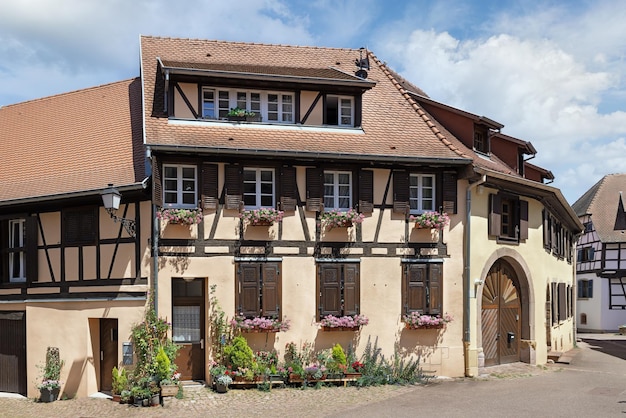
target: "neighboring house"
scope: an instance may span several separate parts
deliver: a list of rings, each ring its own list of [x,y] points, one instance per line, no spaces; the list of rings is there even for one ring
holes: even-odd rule
[[[612,174],[604,177],[577,200],[572,206],[584,226],[584,233],[578,241],[576,272],[577,284],[577,313],[576,324],[579,332],[616,332],[620,325],[626,324],[626,216],[623,193],[626,189],[626,174]]]
[[[543,183],[554,178],[550,172],[527,162],[537,153],[531,143],[502,134],[500,123],[433,101],[366,50],[291,46],[150,37],[141,37],[141,78],[0,108],[3,142],[16,144],[0,166],[0,181],[13,186],[0,189],[2,280],[0,287],[0,355],[9,350],[1,343],[19,329],[26,333],[21,350],[8,356],[18,362],[7,371],[0,366],[0,383],[14,375],[26,376],[25,389],[2,386],[0,390],[37,394],[33,383],[47,346],[58,346],[66,363],[64,393],[83,395],[108,388],[111,364],[124,364],[131,325],[141,319],[149,288],[154,294],[159,315],[173,322],[172,338],[182,345],[177,364],[185,379],[207,379],[211,357],[211,302],[215,297],[229,318],[265,316],[291,321],[289,331],[245,334],[254,349],[275,349],[282,355],[286,342],[312,342],[316,349],[353,345],[359,354],[374,340],[386,355],[421,355],[425,371],[446,376],[477,376],[482,366],[518,361],[545,364],[551,351],[561,352],[574,346],[572,242],[583,227],[558,189]],[[111,182],[122,192],[122,205],[116,215],[136,220],[137,236],[132,237],[103,209],[100,194]],[[357,330],[329,332],[317,325],[326,315],[349,316],[366,315],[370,323]],[[453,316],[444,329],[406,329],[402,316],[413,313]],[[446,211],[451,222],[442,229],[416,229],[411,218],[432,211]],[[283,211],[281,220],[265,226],[254,225],[240,216],[265,207]],[[333,213],[343,214],[352,209],[363,215],[362,222],[330,229],[323,219]],[[169,220],[166,211],[188,210],[189,224]],[[229,116],[232,108],[246,109],[249,115]],[[66,219],[76,211],[81,229]],[[24,239],[14,236],[24,218]],[[34,224],[38,238],[28,238]]]
[[[0,392],[14,392],[33,397],[38,395],[35,385],[41,372],[36,366],[44,364],[47,346],[58,347],[65,364],[62,372],[63,390],[68,396],[85,396],[111,387],[111,368],[122,362],[122,344],[128,340],[131,325],[141,319],[145,307],[149,272],[147,244],[151,227],[150,198],[145,189],[147,185],[141,131],[141,91],[139,78],[0,108],[0,141],[5,145],[0,160]],[[122,224],[114,222],[103,208],[101,193],[111,182],[123,193],[123,201],[117,215],[135,220],[136,237],[130,236]]]

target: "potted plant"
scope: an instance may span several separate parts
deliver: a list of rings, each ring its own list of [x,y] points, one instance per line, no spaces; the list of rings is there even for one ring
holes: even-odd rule
[[[343,331],[358,330],[361,326],[369,324],[369,319],[364,315],[357,315],[352,316],[348,315],[347,316],[337,317],[330,315],[323,317],[319,324],[324,331]]]
[[[112,400],[115,402],[121,402],[121,393],[127,386],[128,380],[126,371],[123,367],[119,369],[115,366],[112,370]]]
[[[48,347],[46,353],[46,361],[44,366],[40,366],[43,375],[41,382],[38,386],[40,393],[40,402],[52,402],[58,399],[61,385],[60,378],[61,370],[64,364],[64,361],[60,359],[59,349],[55,347]]]
[[[275,222],[279,222],[283,219],[284,212],[273,208],[260,208],[258,209],[245,210],[240,214],[240,218],[250,226],[272,226]]]
[[[138,407],[143,405],[143,401],[145,394],[144,388],[138,385],[134,385],[131,389],[131,395],[133,399],[133,406]]]
[[[409,220],[415,223],[414,228],[435,229],[441,229],[447,225],[448,225],[450,220],[448,215],[444,212],[431,211],[427,211],[419,215],[410,215]]]
[[[130,402],[132,395],[130,390],[126,389],[125,389],[121,391],[120,398],[120,403],[122,404],[126,404],[130,403]]]
[[[351,227],[353,224],[362,223],[364,219],[364,215],[360,213],[353,209],[349,209],[348,211],[344,211],[336,209],[331,210],[321,214],[320,219],[323,226],[328,229],[332,229],[338,227]]]
[[[232,378],[228,375],[224,374],[218,376],[215,380],[216,387],[216,391],[219,393],[225,393],[228,391],[229,385],[233,382]]]
[[[250,119],[255,117],[255,112],[249,111],[245,109],[242,109],[238,107],[235,107],[230,109],[227,115],[228,120],[231,121],[245,121],[250,120]]]
[[[442,328],[449,322],[453,320],[452,316],[446,313],[443,317],[439,315],[435,315],[421,314],[420,312],[414,311],[409,314],[403,315],[403,321],[407,329],[437,329]]]
[[[290,330],[290,321],[286,319],[282,321],[276,318],[255,317],[251,318],[247,318],[241,314],[234,317],[231,321],[231,326],[241,332],[277,332]]]
[[[192,225],[199,224],[203,220],[203,216],[202,209],[198,208],[193,209],[175,208],[161,208],[156,214],[157,219],[163,220],[171,224]]]

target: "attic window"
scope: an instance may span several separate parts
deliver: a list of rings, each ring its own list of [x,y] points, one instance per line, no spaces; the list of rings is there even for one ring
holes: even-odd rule
[[[489,142],[488,129],[482,126],[474,126],[474,139],[473,146],[474,150],[486,154],[490,154],[490,146]]]

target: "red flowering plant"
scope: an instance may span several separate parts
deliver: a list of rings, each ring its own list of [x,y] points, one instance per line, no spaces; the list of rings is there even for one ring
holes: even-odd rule
[[[447,225],[448,225],[450,220],[448,215],[445,212],[429,211],[423,213],[419,215],[411,215],[409,218],[410,221],[415,222],[415,227],[420,228],[441,229]]]
[[[354,361],[350,366],[353,371],[357,373],[359,373],[363,370],[364,366],[364,364],[359,361]]]

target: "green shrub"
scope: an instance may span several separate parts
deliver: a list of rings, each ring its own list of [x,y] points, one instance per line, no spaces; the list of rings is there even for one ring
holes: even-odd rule
[[[252,369],[254,365],[254,354],[252,350],[249,346],[245,338],[241,336],[238,336],[233,339],[231,344],[224,347],[224,355],[226,362],[232,366],[233,370],[242,369]]]

